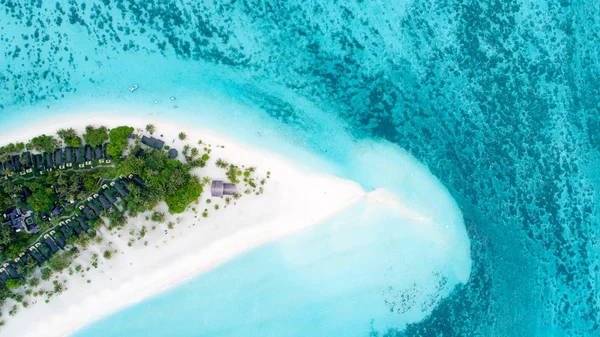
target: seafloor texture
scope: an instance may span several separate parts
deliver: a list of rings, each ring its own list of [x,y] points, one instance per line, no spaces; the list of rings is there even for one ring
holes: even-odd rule
[[[598,221],[600,173],[600,37],[600,6],[592,1],[474,1],[327,1],[245,1],[213,2],[151,1],[83,1],[55,2],[2,0],[0,40],[4,54],[0,61],[0,110],[6,117],[25,103],[50,105],[53,100],[93,91],[94,85],[117,73],[120,55],[152,55],[167,67],[170,62],[193,61],[245,94],[245,102],[253,102],[276,119],[298,129],[314,128],[308,120],[339,121],[356,137],[384,138],[405,148],[425,164],[446,184],[462,207],[471,242],[473,265],[470,281],[441,302],[427,319],[402,331],[372,331],[373,336],[550,336],[596,336],[600,331]],[[323,153],[332,149],[320,147],[316,138],[308,145]],[[157,63],[147,66],[148,73],[163,66]]]

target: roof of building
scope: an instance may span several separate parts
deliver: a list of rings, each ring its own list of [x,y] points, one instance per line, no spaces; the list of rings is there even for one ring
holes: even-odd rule
[[[92,149],[91,146],[87,145],[85,147],[85,157],[86,161],[92,161],[93,159]]]
[[[65,150],[66,163],[72,163],[73,161],[73,154],[72,147],[66,147]]]
[[[238,192],[237,191],[236,185],[231,183],[224,183],[223,186],[223,195],[233,195]]]
[[[43,156],[40,154],[36,154],[34,155],[35,159],[35,163],[36,167],[38,170],[42,170],[44,169],[44,165]]]
[[[106,198],[110,202],[114,204],[117,201],[115,197],[107,191],[104,191],[103,194]]]
[[[83,229],[84,231],[88,231],[90,227],[89,226],[83,217],[79,216],[76,219],[79,223]]]
[[[22,167],[21,164],[20,160],[20,156],[16,155],[15,154],[12,158],[14,169],[15,172],[20,172]]]
[[[164,146],[164,141],[161,140],[153,137],[150,137],[142,136],[141,142],[146,145],[153,148],[160,150],[162,150]]]
[[[219,180],[213,180],[211,183],[211,196],[214,197],[221,197],[223,194],[223,181]]]
[[[59,249],[58,247],[53,240],[49,237],[44,239],[44,243],[47,245],[50,250],[50,251],[52,254],[56,253]]]
[[[112,205],[108,202],[104,196],[100,195],[98,198],[98,200],[100,203],[102,208],[106,210],[110,209]]]
[[[54,167],[53,158],[52,154],[50,153],[45,153],[46,164],[46,168],[49,169]]]
[[[66,242],[64,237],[60,235],[54,235],[53,238],[56,243],[60,248],[64,248],[66,246]]]
[[[103,150],[104,156],[106,160],[112,160],[112,157],[109,153],[108,155],[107,147],[108,149],[108,144],[105,144],[103,148]]]
[[[87,205],[95,212],[95,214],[99,216],[101,211],[99,207],[94,203],[93,202],[89,202]]]
[[[91,211],[90,213],[90,209],[86,206],[84,207],[83,207],[82,211],[87,219],[90,220],[94,219],[95,217]]]
[[[57,166],[62,166],[63,164],[63,156],[62,149],[57,149],[55,152],[55,162]]]
[[[32,164],[31,156],[30,152],[26,151],[28,152],[24,152],[21,154],[21,158],[24,158],[24,164],[23,164],[26,169],[27,169],[31,168]]]
[[[75,160],[78,164],[82,162],[82,152],[80,148],[78,147],[76,148],[75,149]]]
[[[8,210],[4,215],[4,223],[8,224],[13,230],[17,231],[26,230],[25,219],[20,209],[16,207],[13,208]]]
[[[68,224],[75,233],[77,235],[79,235],[82,231],[82,229],[80,225],[77,221],[70,221],[69,224]]]
[[[173,159],[177,158],[178,154],[178,151],[176,149],[172,148],[168,151],[168,154],[169,158]]]
[[[120,197],[125,197],[128,193],[120,184],[119,182],[115,182],[114,186],[113,186],[116,191],[122,196]]]
[[[94,151],[96,161],[97,160],[104,159],[103,151],[101,146],[97,146]]]

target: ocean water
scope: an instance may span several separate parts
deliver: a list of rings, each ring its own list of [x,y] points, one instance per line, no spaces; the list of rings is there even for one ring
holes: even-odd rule
[[[470,249],[470,260],[452,255],[427,265],[429,284],[435,284],[434,270],[449,279],[432,304],[418,316],[399,314],[388,320],[376,305],[365,305],[360,322],[341,327],[329,321],[331,330],[313,330],[315,334],[387,336],[596,336],[600,328],[598,220],[600,175],[600,70],[599,5],[594,1],[448,1],[420,0],[406,1],[115,1],[23,2],[0,0],[0,111],[3,131],[23,125],[23,120],[40,118],[67,118],[72,114],[98,112],[147,114],[212,128],[231,137],[289,155],[299,165],[359,181],[366,189],[387,187],[401,200],[420,211],[429,211],[439,233],[451,223],[450,241],[458,252]],[[237,264],[268,263],[283,269],[288,260],[266,260],[282,241],[255,251],[148,303],[172,298],[175,304],[180,289],[196,290],[200,297],[211,278],[227,274]],[[412,157],[425,164],[450,192],[460,206],[469,240],[464,240],[454,204],[432,178],[425,179],[423,190],[403,186],[403,179],[426,172],[413,164]],[[344,266],[314,258],[313,263],[340,272],[328,278],[297,267],[294,276],[344,284]],[[344,304],[312,303],[311,310],[288,309],[299,325],[302,313],[329,309],[340,314]],[[266,285],[280,279],[282,293],[295,288],[288,277],[258,268]],[[250,330],[268,320],[270,311],[264,307],[244,325]],[[367,284],[350,284],[345,290],[349,298],[358,300]],[[273,333],[302,335],[316,324],[284,331],[265,323]],[[216,331],[212,334],[252,336],[258,330]],[[427,193],[443,207],[424,208]],[[399,253],[383,248],[375,252],[380,259]],[[253,290],[244,305],[255,303],[262,293]],[[385,230],[385,211],[379,211],[382,221],[372,225]],[[136,82],[141,87],[131,95],[125,89]],[[348,248],[360,256],[371,251]],[[343,312],[335,323],[355,314]],[[238,290],[246,293],[250,284],[240,284]],[[232,317],[211,316],[214,323]],[[456,277],[469,272],[466,284]],[[327,231],[329,221],[313,231]],[[371,317],[374,323],[365,329],[364,320]],[[267,298],[261,305],[277,303]],[[356,271],[368,276],[367,268]]]

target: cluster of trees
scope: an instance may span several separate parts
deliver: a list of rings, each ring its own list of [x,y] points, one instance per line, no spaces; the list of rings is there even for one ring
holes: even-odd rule
[[[12,143],[5,146],[0,147],[0,161],[6,161],[11,154],[18,153],[22,152],[25,148],[25,144],[20,142],[18,143]]]
[[[108,130],[105,126],[95,127],[89,124],[86,128],[86,132],[83,137],[86,143],[91,146],[95,147],[102,144],[109,139]]]
[[[43,134],[42,135],[32,138],[27,147],[36,151],[53,152],[59,147],[59,142],[54,136],[50,136]]]
[[[72,128],[67,128],[69,129],[61,129],[57,131],[57,134],[63,141],[67,146],[78,147],[82,145],[82,140],[76,130]]]
[[[137,174],[144,180],[145,185],[142,189],[131,183],[127,208],[137,212],[141,212],[153,209],[159,202],[164,200],[167,204],[171,213],[181,213],[192,202],[197,199],[202,192],[202,187],[199,181],[190,174],[189,167],[174,159],[169,159],[166,152],[153,149],[143,149],[137,147],[132,150],[132,154],[123,159],[117,166],[117,174],[127,175],[132,174]]]
[[[134,129],[133,127],[125,126],[120,126],[115,128],[110,131],[109,136],[110,142],[108,146],[107,151],[113,158],[117,159],[121,156],[128,145],[128,137],[133,133]]]

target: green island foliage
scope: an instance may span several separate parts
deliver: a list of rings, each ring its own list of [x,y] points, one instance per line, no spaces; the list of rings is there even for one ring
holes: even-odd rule
[[[109,139],[110,141],[107,150],[108,154],[115,158],[119,158],[128,145],[128,136],[133,133],[134,129],[133,127],[125,126],[120,126],[110,130],[109,135]]]
[[[34,150],[39,151],[50,152],[54,152],[58,148],[59,144],[58,140],[54,137],[43,134],[39,136],[32,138],[30,142],[27,147]]]
[[[102,144],[109,139],[108,130],[105,126],[96,127],[89,125],[86,128],[86,132],[83,137],[86,143],[91,146],[95,147]]]
[[[76,130],[72,128],[67,128],[69,129],[58,129],[57,134],[63,141],[67,146],[78,147],[82,145],[82,140]]]
[[[143,147],[138,142],[129,142],[129,137],[135,130],[129,126],[120,126],[110,130],[105,127],[87,126],[83,140],[92,147],[98,146],[110,139],[107,152],[116,159],[111,163],[94,163],[92,167],[56,169],[47,173],[33,172],[23,176],[14,175],[9,179],[0,181],[0,208],[7,209],[14,207],[33,211],[35,222],[41,229],[37,234],[13,231],[9,226],[0,226],[0,262],[18,257],[45,234],[62,237],[68,246],[53,255],[45,244],[35,245],[42,255],[52,255],[39,270],[43,281],[51,280],[54,273],[74,273],[71,265],[80,252],[90,244],[102,242],[103,238],[95,228],[106,226],[111,230],[120,229],[127,223],[128,217],[135,217],[140,213],[154,210],[159,203],[164,201],[167,205],[169,213],[176,214],[184,212],[190,204],[198,201],[205,185],[211,183],[208,177],[201,179],[191,174],[193,168],[205,166],[210,159],[210,144],[198,148],[186,145],[183,151],[185,160],[169,159],[167,151]],[[78,206],[92,194],[102,192],[102,186],[120,177],[127,177],[131,174],[138,175],[142,182],[135,183],[131,180],[120,180],[127,183],[128,195],[120,200],[118,206],[102,212],[103,217],[87,222],[91,229],[76,236],[71,228],[64,229],[66,234],[56,228],[61,219],[81,214]],[[39,268],[32,257],[26,263],[20,265],[17,271],[22,278],[11,280],[6,287],[0,287],[0,302],[23,294],[12,291],[27,284],[33,289],[40,284],[40,274],[36,277],[35,271]],[[217,165],[227,171],[227,175],[234,184],[242,179],[253,187],[253,181],[247,169],[243,171],[236,166],[219,159]],[[31,140],[27,148],[49,152],[56,150],[61,142],[51,136],[41,135]],[[82,146],[82,138],[73,128],[58,130],[57,135],[66,146]],[[23,142],[0,147],[0,158],[21,153],[25,148]],[[31,290],[38,294],[50,297],[61,292],[66,288],[54,281],[54,290]],[[153,222],[165,224],[167,220],[166,214],[156,211],[151,216]],[[115,257],[116,250],[104,250],[101,254],[106,260]],[[93,254],[92,267],[98,267],[98,254]],[[138,241],[147,235],[144,226],[138,234]],[[155,132],[155,125],[147,125],[146,130],[151,133]],[[73,269],[83,274],[83,268],[79,265]],[[180,133],[180,140],[187,140],[187,134]],[[175,226],[175,222],[169,222],[167,227],[172,230]],[[209,217],[206,208],[201,216]],[[60,216],[50,215],[53,211],[59,212]],[[233,198],[239,199],[239,194]],[[220,207],[215,205],[215,211]]]
[[[127,202],[127,209],[141,212],[153,209],[159,202],[164,200],[169,207],[169,212],[173,214],[182,212],[194,199],[190,199],[195,195],[199,196],[202,192],[202,187],[190,173],[190,166],[174,159],[169,159],[166,152],[153,149],[143,149],[139,146],[131,150],[132,155],[125,157],[117,166],[117,173],[126,176],[130,174],[137,174],[144,180],[145,186],[141,188],[133,184],[129,185],[131,192]]]

